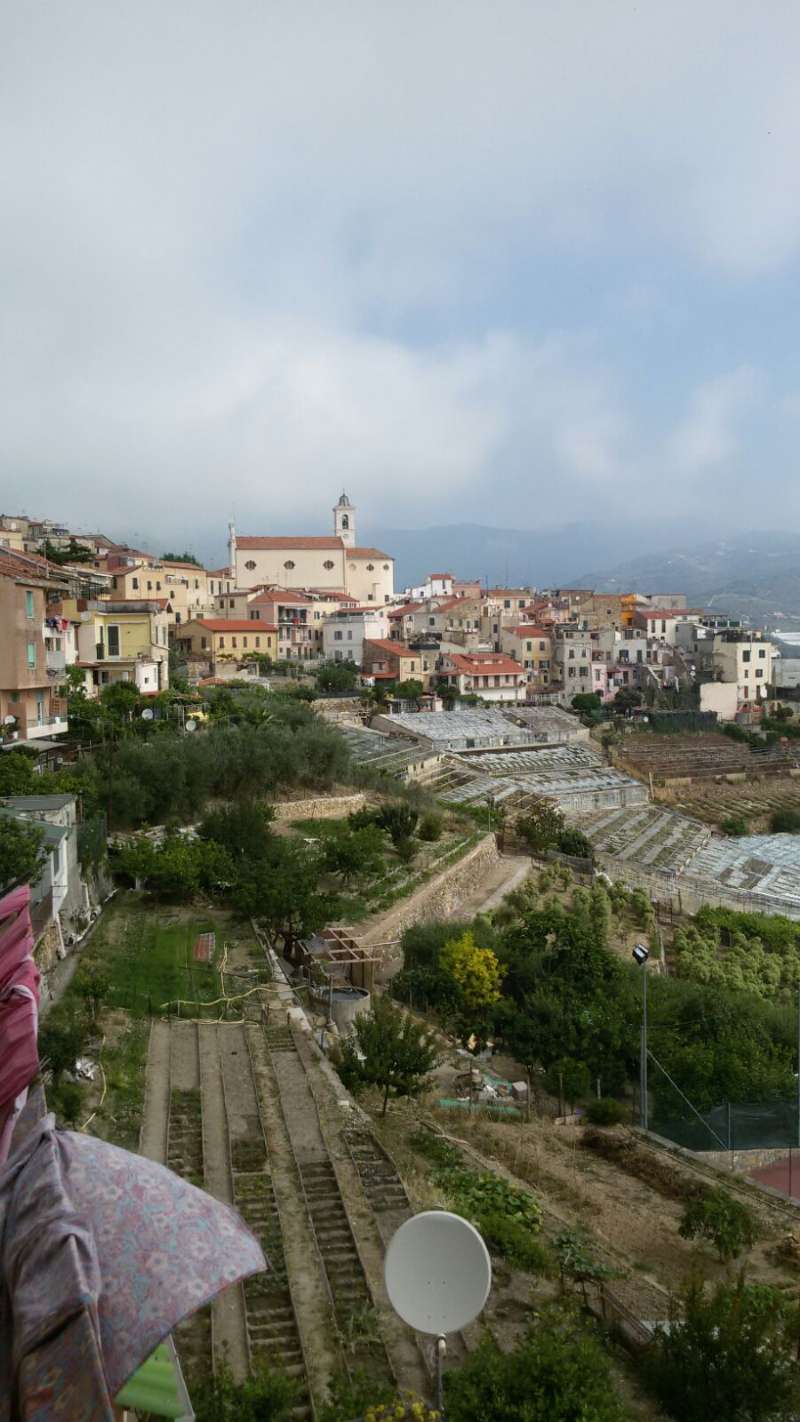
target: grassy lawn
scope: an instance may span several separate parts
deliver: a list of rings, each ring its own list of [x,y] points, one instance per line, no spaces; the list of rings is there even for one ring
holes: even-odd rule
[[[109,1006],[124,1009],[133,1016],[157,1014],[179,999],[202,1003],[220,997],[220,981],[217,966],[222,958],[224,938],[237,931],[230,914],[144,903],[137,896],[126,894],[118,897],[107,909],[102,923],[83,958],[77,978],[97,964],[110,974],[111,982],[106,998]],[[216,947],[210,964],[194,960],[193,948],[199,935],[216,932]]]

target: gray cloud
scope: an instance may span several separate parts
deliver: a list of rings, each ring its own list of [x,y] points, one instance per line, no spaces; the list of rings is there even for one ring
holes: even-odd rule
[[[644,478],[675,477],[687,510],[717,497],[716,478],[745,480],[748,418],[773,407],[775,421],[794,418],[767,378],[737,359],[716,362],[654,413],[643,411],[612,340],[604,302],[551,328],[492,309],[491,276],[507,264],[522,288],[542,254],[613,259],[623,243],[657,247],[664,261],[739,287],[786,272],[800,245],[800,197],[794,178],[800,107],[794,72],[800,17],[793,6],[750,3],[624,7],[611,0],[555,6],[508,0],[500,8],[468,0],[386,6],[362,3],[151,3],[125,7],[71,0],[56,7],[6,5],[0,95],[0,155],[3,171],[0,480],[3,504],[126,531],[209,538],[233,510],[253,528],[312,526],[343,482],[376,520],[404,525],[446,518],[556,522],[583,511],[645,511]],[[620,317],[674,324],[658,281],[632,287]],[[487,309],[468,328],[460,314],[485,285]]]

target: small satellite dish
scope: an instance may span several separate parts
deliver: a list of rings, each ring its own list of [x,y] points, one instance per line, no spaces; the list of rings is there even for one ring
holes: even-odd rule
[[[447,1211],[431,1210],[417,1214],[400,1226],[390,1242],[385,1259],[385,1280],[390,1302],[401,1318],[417,1331],[442,1336],[465,1327],[479,1315],[487,1300],[491,1285],[491,1261],[486,1245],[476,1228],[462,1217]]]
[[[152,708],[145,708],[141,713],[141,718],[145,721],[152,721],[154,718],[154,712]]]
[[[191,718],[186,721],[185,725],[185,729],[187,732],[191,732],[195,731],[197,727],[197,723],[195,719]]]
[[[15,724],[16,720],[15,716],[9,714],[4,717],[4,725],[11,725]]]

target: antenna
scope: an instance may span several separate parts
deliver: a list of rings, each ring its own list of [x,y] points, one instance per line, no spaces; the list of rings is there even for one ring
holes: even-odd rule
[[[385,1259],[385,1281],[390,1302],[400,1317],[414,1330],[437,1336],[437,1406],[442,1408],[442,1369],[447,1334],[465,1327],[477,1317],[485,1305],[491,1286],[491,1261],[483,1238],[471,1223],[450,1211],[432,1210],[419,1213],[400,1226],[390,1242]]]

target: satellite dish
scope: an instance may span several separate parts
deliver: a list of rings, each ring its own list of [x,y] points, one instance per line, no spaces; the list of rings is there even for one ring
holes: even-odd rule
[[[10,714],[5,716],[4,721],[4,725],[11,725],[15,724],[16,720],[15,716]]]
[[[385,1280],[390,1302],[401,1318],[417,1331],[442,1336],[465,1327],[479,1315],[487,1300],[491,1285],[491,1260],[482,1237],[472,1224],[450,1211],[432,1210],[419,1213],[400,1226],[390,1242],[385,1258]]]
[[[154,712],[152,708],[145,708],[141,713],[141,718],[145,721],[152,721],[154,718]]]
[[[197,727],[197,723],[195,719],[191,718],[186,721],[185,726],[185,730],[188,732],[193,732]]]

